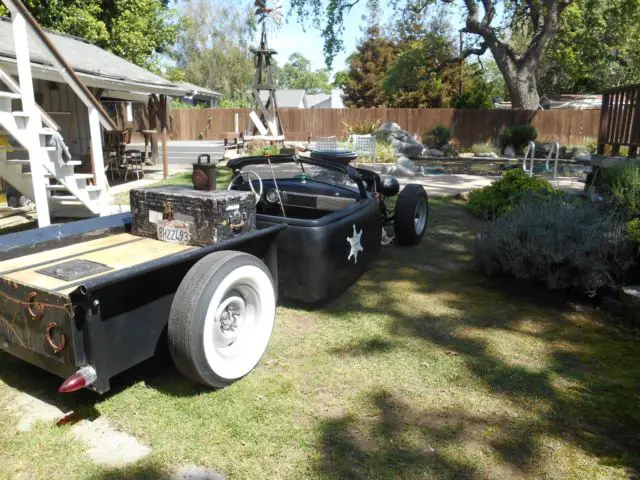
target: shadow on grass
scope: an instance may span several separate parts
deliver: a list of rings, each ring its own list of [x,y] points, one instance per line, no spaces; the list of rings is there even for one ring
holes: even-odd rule
[[[433,476],[452,478],[473,478],[477,472],[474,467],[458,461],[436,450],[428,444],[456,441],[460,431],[455,428],[451,429],[441,428],[443,425],[430,425],[416,423],[421,415],[395,399],[387,392],[382,391],[369,394],[376,420],[370,425],[364,425],[349,415],[322,421],[320,428],[320,450],[324,454],[315,466],[316,471],[325,478],[348,479],[392,478],[423,478]]]
[[[67,394],[58,393],[57,388],[62,384],[62,379],[28,363],[15,358],[4,352],[0,352],[0,378],[9,386],[21,392],[25,393],[66,413],[73,412],[68,423],[74,423],[84,419],[92,421],[101,416],[96,407],[105,400],[141,382],[148,386],[173,397],[193,396],[212,391],[197,383],[185,378],[175,367],[167,354],[163,353],[143,362],[116,376],[111,379],[111,390],[104,395],[100,395],[85,389]]]
[[[344,347],[331,349],[331,353],[341,356],[369,356],[387,352],[393,349],[394,347],[393,343],[386,339],[379,337],[375,337],[368,340],[364,340],[360,341],[355,344]]]
[[[323,456],[313,467],[323,478],[349,479],[442,478],[461,479],[486,477],[480,466],[466,459],[464,453],[482,454],[490,447],[509,465],[492,465],[492,475],[499,478],[511,478],[517,472],[528,473],[532,472],[543,452],[531,425],[520,422],[514,422],[507,416],[480,416],[456,409],[436,410],[410,406],[387,391],[373,391],[368,396],[372,411],[365,422],[350,415],[325,420],[321,423],[319,449]]]
[[[555,437],[575,445],[605,464],[624,468],[632,475],[640,473],[640,351],[637,341],[606,325],[600,315],[588,307],[578,313],[563,297],[529,285],[525,292],[516,293],[512,286],[490,281],[473,271],[469,254],[451,246],[456,242],[469,248],[473,235],[465,223],[466,213],[452,210],[450,204],[443,207],[434,221],[436,230],[442,232],[427,238],[419,247],[385,252],[373,271],[355,288],[327,308],[339,319],[356,313],[392,317],[383,352],[402,346],[404,337],[418,338],[462,359],[468,372],[483,382],[488,390],[531,413],[527,422],[506,419],[492,427],[497,430],[496,439],[482,439],[482,443],[500,456],[508,467],[525,473],[540,463],[544,454],[536,445],[542,437]],[[355,426],[347,418],[328,420],[322,427],[324,459],[320,470],[339,478],[393,477],[393,469],[384,465],[383,456],[403,457],[407,475],[435,463],[437,472],[457,478],[459,465],[446,465],[445,459],[393,448],[364,451],[350,437]],[[515,365],[494,351],[488,339],[496,335],[519,335],[544,344],[545,367]],[[439,294],[438,302],[444,306],[443,313],[431,314],[416,300],[414,313],[406,303],[417,294]],[[337,354],[366,351],[361,342],[331,352]],[[379,439],[385,436],[385,409],[381,408]],[[523,317],[534,326],[529,330],[522,328]],[[400,289],[408,301],[398,300]],[[533,411],[535,404],[549,407]],[[463,433],[458,435],[458,441],[464,446]],[[462,468],[459,477],[469,473]]]

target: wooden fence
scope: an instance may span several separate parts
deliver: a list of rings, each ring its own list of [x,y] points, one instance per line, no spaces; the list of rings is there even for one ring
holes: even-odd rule
[[[367,122],[396,122],[404,129],[421,139],[423,133],[429,131],[439,124],[450,127],[460,147],[469,147],[474,143],[495,140],[502,128],[509,125],[530,124],[537,128],[539,138],[550,141],[554,140],[566,144],[581,144],[588,138],[598,138],[600,110],[562,110],[540,111],[508,110],[404,109],[381,108],[375,109],[289,109],[280,109],[282,124],[288,140],[306,140],[306,136],[334,136],[343,137],[346,133],[345,123],[349,124]],[[245,130],[249,111],[245,109],[173,109],[172,114],[173,120],[171,135],[174,140],[221,139],[223,132],[233,132],[235,127],[235,113],[239,114],[240,132]]]

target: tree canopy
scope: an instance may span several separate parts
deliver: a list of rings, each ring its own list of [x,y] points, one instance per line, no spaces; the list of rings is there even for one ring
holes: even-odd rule
[[[251,53],[249,49],[255,30],[255,22],[250,9],[221,1],[194,0],[186,3],[183,8],[183,25],[171,54],[177,65],[167,73],[176,78],[183,77],[186,81],[221,92],[223,96],[222,106],[248,106],[251,101],[250,87],[253,81],[254,67]]]
[[[25,4],[41,26],[47,29],[80,37],[143,67],[157,69],[156,53],[164,52],[175,40],[179,26],[172,11],[168,7],[165,0],[26,0]],[[8,15],[6,8],[0,4],[0,15]]]
[[[393,63],[397,50],[395,42],[381,35],[380,28],[374,25],[368,28],[365,38],[357,47],[355,52],[348,59],[348,69],[336,77],[336,82],[343,90],[343,100],[346,106],[353,107],[370,107],[383,106],[390,103],[390,97],[385,88],[386,73]]]
[[[606,89],[621,85],[640,82],[640,2],[633,0],[575,0],[562,15],[557,34],[541,63],[539,78],[539,88],[542,93],[596,93]]]
[[[300,53],[293,53],[282,67],[277,70],[278,88],[295,89],[304,89],[309,93],[313,94],[320,93],[330,93],[331,87],[328,71],[325,69],[312,70],[310,61]]]
[[[336,75],[336,82],[344,91],[343,99],[348,107],[376,107],[385,106],[403,108],[430,107],[487,108],[492,107],[492,98],[503,95],[503,83],[493,63],[452,62],[457,56],[457,48],[451,26],[443,13],[427,21],[401,18],[387,30],[394,35],[384,34],[379,25],[370,22],[365,36],[357,46],[355,52],[348,57],[348,69]],[[458,93],[462,81],[463,95]],[[485,64],[492,69],[483,68]]]
[[[463,59],[472,55],[480,55],[490,51],[503,77],[514,107],[534,109],[539,107],[539,97],[537,89],[537,76],[544,53],[557,32],[561,14],[573,0],[462,0],[465,16],[465,26],[463,30],[473,41],[462,53]],[[326,60],[329,67],[335,55],[344,47],[341,38],[343,32],[345,15],[357,4],[365,0],[327,0],[325,5],[325,0],[291,0],[291,5],[295,13],[303,22],[305,18],[314,18],[314,24],[321,29],[325,41],[324,50]],[[454,4],[457,0],[393,0],[396,11],[408,15],[420,15],[434,3]],[[527,23],[531,28],[522,31],[528,36],[522,43],[525,47],[519,52],[515,50],[503,33],[523,23]],[[366,0],[371,3],[377,6],[377,0]],[[324,24],[320,24],[320,18],[326,18]]]

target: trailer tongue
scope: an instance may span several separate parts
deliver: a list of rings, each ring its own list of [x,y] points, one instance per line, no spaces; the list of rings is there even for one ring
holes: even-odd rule
[[[183,241],[171,242],[131,235],[132,216],[124,213],[0,237],[0,349],[66,379],[60,388],[63,393],[86,387],[101,394],[108,391],[112,377],[153,356],[160,342],[167,336],[171,353],[179,370],[189,377],[208,386],[221,387],[241,378],[252,370],[266,350],[274,322],[277,278],[275,238],[285,225],[272,226],[258,230],[229,228],[229,211],[222,209],[220,218],[203,217],[193,212],[193,222],[219,221],[225,235],[203,246],[192,246]],[[255,218],[255,212],[239,212],[239,219]],[[173,210],[179,217],[180,204],[174,201]],[[172,222],[161,214],[158,222]],[[198,231],[200,225],[193,224],[192,231]]]

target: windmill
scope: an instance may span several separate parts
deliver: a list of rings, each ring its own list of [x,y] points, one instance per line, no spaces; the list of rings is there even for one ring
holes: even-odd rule
[[[284,140],[284,133],[281,125],[275,93],[276,88],[272,58],[277,52],[268,48],[267,39],[267,33],[268,27],[274,29],[281,24],[283,17],[283,9],[279,0],[275,1],[272,7],[267,6],[267,0],[255,0],[255,14],[262,27],[260,44],[259,48],[252,48],[251,52],[255,55],[255,75],[253,87],[253,93],[255,110],[250,113],[245,140],[260,139],[274,142]],[[263,91],[269,92],[266,100],[259,95]]]

